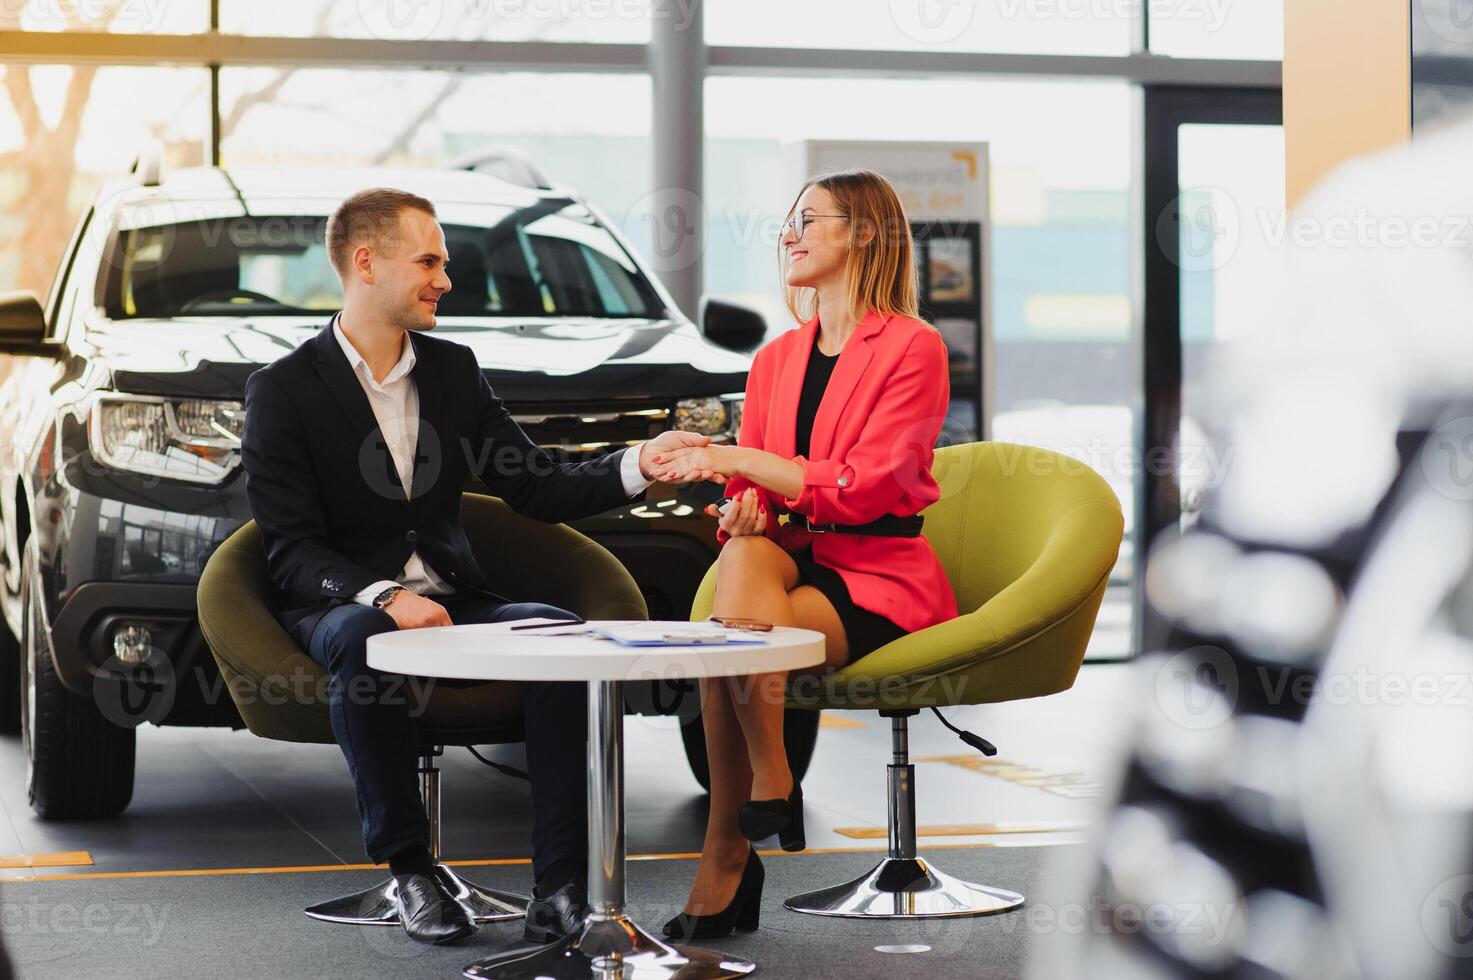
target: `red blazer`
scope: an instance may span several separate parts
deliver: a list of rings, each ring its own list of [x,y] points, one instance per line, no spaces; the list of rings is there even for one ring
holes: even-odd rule
[[[739,443],[792,459],[804,467],[804,487],[798,498],[790,499],[758,486],[759,503],[767,513],[766,534],[791,553],[811,544],[813,559],[838,571],[857,605],[881,614],[912,633],[956,616],[958,608],[946,574],[926,539],[810,532],[774,519],[793,510],[815,523],[861,524],[887,514],[911,516],[939,498],[941,492],[931,473],[933,450],[949,404],[948,358],[944,342],[936,329],[921,320],[869,312],[859,324],[839,356],[814,420],[810,442],[811,460],[795,455],[796,415],[809,353],[819,326],[817,317],[775,339],[758,351],[748,377]],[[736,496],[754,483],[735,477],[727,483],[726,495]],[[718,542],[724,545],[729,536],[718,530]]]

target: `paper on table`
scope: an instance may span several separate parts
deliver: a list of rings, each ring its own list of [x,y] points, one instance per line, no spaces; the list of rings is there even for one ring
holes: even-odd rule
[[[673,646],[703,644],[763,644],[767,642],[760,633],[726,628],[717,623],[705,622],[642,622],[610,626],[597,629],[595,633],[625,645],[664,645]],[[696,641],[667,638],[694,635],[701,637]]]

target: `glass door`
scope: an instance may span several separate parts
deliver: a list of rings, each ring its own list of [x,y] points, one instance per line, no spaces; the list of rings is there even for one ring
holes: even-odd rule
[[[1216,347],[1263,323],[1261,302],[1279,256],[1278,245],[1286,228],[1281,91],[1146,87],[1144,97],[1145,242],[1143,347],[1141,354],[1143,409],[1139,423],[1144,462],[1136,507],[1135,651],[1159,648],[1169,627],[1154,617],[1144,599],[1145,566],[1152,543],[1193,523],[1204,496],[1225,477],[1226,455],[1209,442],[1201,426],[1201,380]]]

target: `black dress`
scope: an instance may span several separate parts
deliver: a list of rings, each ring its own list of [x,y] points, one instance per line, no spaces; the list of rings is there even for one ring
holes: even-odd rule
[[[886,617],[856,605],[838,571],[817,562],[812,556],[810,546],[791,554],[800,572],[800,584],[809,584],[819,589],[833,605],[844,627],[848,645],[848,661],[852,662],[905,635],[907,631]],[[826,355],[818,347],[816,332],[801,390],[796,425],[796,453],[807,458],[810,454],[811,432],[815,415],[839,355]]]

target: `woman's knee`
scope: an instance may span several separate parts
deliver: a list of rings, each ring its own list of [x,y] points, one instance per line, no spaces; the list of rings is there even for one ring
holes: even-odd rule
[[[768,568],[775,568],[782,554],[782,548],[769,538],[759,535],[744,535],[729,539],[723,546],[718,559],[718,574],[724,570],[728,574],[741,573]]]

